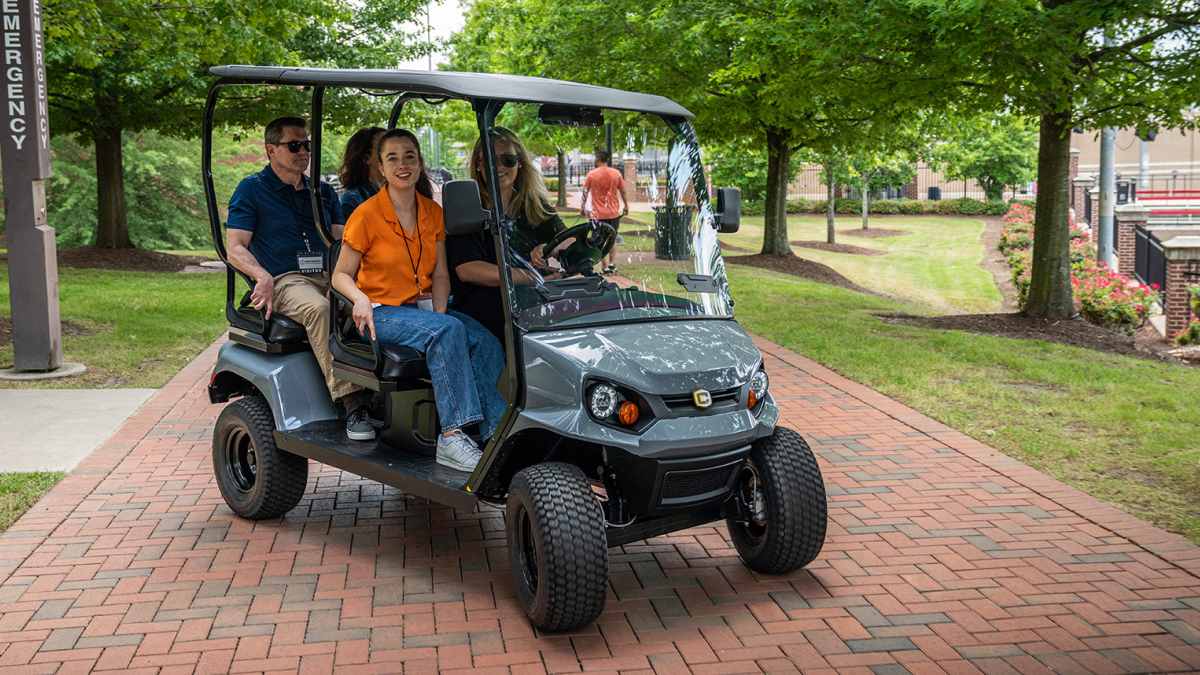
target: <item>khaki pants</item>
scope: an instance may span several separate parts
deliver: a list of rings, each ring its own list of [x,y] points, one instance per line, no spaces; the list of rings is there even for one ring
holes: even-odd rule
[[[288,272],[274,278],[275,294],[273,311],[284,315],[300,323],[305,327],[312,350],[318,361],[326,380],[327,386],[335,402],[346,395],[362,389],[360,386],[335,378],[332,374],[332,357],[328,345],[330,330],[329,316],[330,300],[325,296],[329,288],[328,275],[324,274],[303,275],[298,272]]]

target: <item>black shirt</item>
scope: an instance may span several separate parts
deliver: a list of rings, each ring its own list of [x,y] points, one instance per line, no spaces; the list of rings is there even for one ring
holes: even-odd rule
[[[491,231],[481,230],[475,234],[447,236],[445,243],[452,295],[450,307],[477,320],[503,341],[504,319],[501,293],[499,287],[483,286],[463,281],[457,275],[457,267],[475,260],[497,265],[496,251]],[[519,268],[532,266],[528,262],[532,250],[566,228],[560,217],[547,206],[547,216],[538,226],[531,226],[523,215],[517,215],[512,224],[512,230],[507,233],[512,266]]]

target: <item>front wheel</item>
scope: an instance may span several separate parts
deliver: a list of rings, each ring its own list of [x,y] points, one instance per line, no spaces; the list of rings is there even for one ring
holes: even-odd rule
[[[746,565],[755,571],[771,574],[787,573],[803,567],[814,560],[822,549],[826,532],[827,509],[825,488],[820,470],[809,446],[797,432],[778,426],[773,435],[756,442],[743,468],[736,488],[745,507],[745,513],[727,516],[727,525],[734,545]]]
[[[258,520],[280,517],[298,504],[306,488],[308,459],[277,449],[274,439],[273,414],[266,400],[260,396],[249,396],[231,403],[222,410],[215,425],[213,439],[213,465],[217,483],[226,502],[234,513],[244,518]]]
[[[506,523],[508,551],[517,594],[534,627],[549,631],[568,631],[587,625],[599,616],[605,605],[609,571],[607,542],[604,515],[585,475],[578,467],[563,463],[544,463],[525,468],[513,477],[507,502]]]

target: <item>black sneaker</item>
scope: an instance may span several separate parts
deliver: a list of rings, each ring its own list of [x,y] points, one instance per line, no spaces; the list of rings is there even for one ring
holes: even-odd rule
[[[346,424],[346,432],[349,439],[360,441],[369,441],[375,439],[375,429],[371,422],[368,407],[364,405],[360,404],[347,411]]]

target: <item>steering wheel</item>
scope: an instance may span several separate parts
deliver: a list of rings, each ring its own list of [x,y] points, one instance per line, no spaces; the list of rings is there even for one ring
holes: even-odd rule
[[[547,258],[553,255],[553,251],[566,241],[575,240],[572,244],[557,255],[564,268],[566,275],[591,273],[596,263],[600,262],[612,249],[616,241],[616,230],[605,222],[589,221],[571,227],[558,233],[545,244],[543,251]]]

